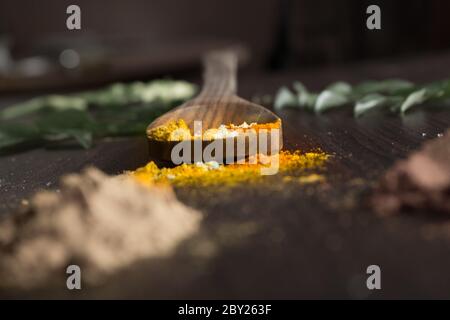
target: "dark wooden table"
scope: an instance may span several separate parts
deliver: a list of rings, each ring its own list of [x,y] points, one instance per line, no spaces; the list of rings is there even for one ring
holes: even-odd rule
[[[174,255],[168,258],[143,261],[110,278],[104,285],[94,288],[86,288],[76,293],[56,288],[30,293],[25,297],[128,298],[418,298],[450,298],[450,236],[430,234],[427,230],[430,225],[443,230],[450,228],[445,220],[437,221],[430,212],[413,216],[405,215],[384,219],[376,216],[366,202],[373,184],[389,166],[450,126],[450,110],[416,110],[403,117],[375,113],[356,120],[348,109],[318,116],[294,110],[280,112],[284,125],[287,148],[308,150],[319,147],[334,156],[327,169],[328,185],[303,186],[274,190],[241,187],[228,194],[210,196],[206,193],[193,197],[187,192],[179,192],[180,199],[202,211],[205,217],[200,233],[183,243]],[[33,150],[0,157],[0,214],[6,214],[37,189],[57,188],[58,178],[65,173],[76,172],[89,165],[94,165],[111,174],[138,167],[147,161],[146,142],[143,137],[98,142],[91,150]],[[395,77],[422,82],[448,77],[450,54],[413,59],[359,64],[316,70],[302,70],[279,74],[241,74],[239,86],[242,96],[249,98],[256,94],[274,93],[279,86],[299,79],[315,90],[335,80],[357,81]],[[382,290],[368,291],[365,286],[367,265],[380,265],[382,274]],[[18,98],[1,99],[0,104],[5,105]]]

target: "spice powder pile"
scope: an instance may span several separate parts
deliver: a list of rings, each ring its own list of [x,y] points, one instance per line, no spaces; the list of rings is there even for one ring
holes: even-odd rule
[[[171,121],[166,124],[148,130],[147,135],[149,138],[160,141],[179,141],[195,139],[200,139],[207,141],[218,139],[233,138],[250,131],[259,132],[259,130],[266,130],[279,129],[282,125],[280,120],[270,123],[265,123],[259,124],[254,122],[249,124],[245,122],[239,125],[230,124],[226,125],[222,124],[217,128],[211,128],[199,135],[194,135],[192,134],[188,125],[183,119],[180,119],[175,121]]]
[[[198,232],[202,217],[200,212],[181,203],[170,188],[146,187],[125,176],[108,176],[96,169],[90,168],[81,173],[65,176],[61,183],[60,192],[50,191],[39,192],[31,198],[29,207],[23,212],[8,216],[0,221],[0,292],[11,288],[26,289],[37,287],[50,281],[60,281],[59,275],[72,263],[81,266],[84,283],[95,284],[101,282],[109,276],[143,259],[168,257],[173,254],[180,243]]]
[[[202,187],[217,186],[229,187],[241,184],[258,182],[262,182],[268,176],[261,175],[261,168],[268,166],[258,161],[255,164],[251,163],[220,165],[216,162],[212,162],[191,164],[183,164],[173,168],[160,168],[153,162],[149,162],[147,165],[129,173],[137,180],[146,185],[151,185],[161,183],[168,183],[177,187],[185,187],[198,186]],[[283,181],[295,181],[302,184],[321,182],[325,180],[326,177],[310,170],[322,168],[330,156],[322,151],[303,153],[296,151],[281,151],[279,154],[279,167],[278,171],[283,178]]]

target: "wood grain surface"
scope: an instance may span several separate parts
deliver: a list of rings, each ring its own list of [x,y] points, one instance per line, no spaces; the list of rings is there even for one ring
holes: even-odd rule
[[[74,293],[57,286],[17,296],[23,297],[104,298],[367,298],[450,298],[450,232],[449,221],[437,219],[427,211],[414,216],[404,215],[386,219],[377,217],[367,204],[367,198],[374,183],[387,168],[429,139],[435,138],[450,126],[450,109],[413,110],[404,117],[376,113],[354,120],[350,110],[331,112],[320,116],[288,109],[279,113],[283,121],[286,148],[308,150],[319,148],[334,155],[326,170],[328,183],[324,186],[287,187],[277,190],[242,186],[229,193],[210,195],[205,192],[178,191],[179,199],[203,211],[204,219],[200,233],[183,243],[172,257],[144,261],[116,275],[103,285]],[[6,214],[37,189],[57,188],[58,177],[65,173],[77,171],[88,165],[94,165],[111,174],[138,167],[148,161],[145,137],[98,142],[92,150],[34,150],[0,157],[0,213]],[[274,93],[277,87],[299,79],[315,90],[335,80],[356,81],[397,77],[422,82],[448,77],[450,54],[412,59],[362,64],[316,70],[293,71],[288,74],[243,74],[240,78],[240,93],[247,98],[264,93]],[[382,273],[382,290],[369,292],[365,287],[366,267],[373,264],[380,265]],[[199,248],[194,256],[191,248]]]

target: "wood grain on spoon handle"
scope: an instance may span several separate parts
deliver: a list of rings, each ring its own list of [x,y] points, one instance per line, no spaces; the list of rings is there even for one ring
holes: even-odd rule
[[[232,96],[236,94],[237,82],[237,66],[238,62],[236,53],[230,50],[226,51],[217,51],[206,54],[204,58],[204,64],[205,68],[204,75],[204,86],[198,98],[217,97],[221,97]]]
[[[196,120],[201,120],[205,128],[215,127],[223,123],[224,114],[227,113],[231,115],[234,111],[226,106],[234,102],[238,99],[236,95],[237,87],[237,77],[238,57],[235,51],[231,50],[223,50],[210,52],[205,55],[203,59],[204,70],[203,79],[203,87],[200,93],[197,97],[181,106],[183,108],[198,105],[204,105],[208,107],[196,110],[195,114],[189,114]]]

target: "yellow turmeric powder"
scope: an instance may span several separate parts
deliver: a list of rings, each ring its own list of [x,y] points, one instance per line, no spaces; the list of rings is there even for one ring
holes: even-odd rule
[[[265,166],[259,159],[256,164],[248,163],[240,164],[220,165],[215,162],[207,163],[187,164],[183,164],[173,168],[158,168],[154,162],[147,163],[147,165],[129,173],[139,182],[149,185],[157,183],[168,183],[176,187],[197,186],[203,187],[214,186],[231,186],[248,183],[261,182],[269,176],[261,176],[261,168]],[[299,151],[281,151],[279,154],[279,172],[282,177],[296,177],[296,181],[300,183],[307,183],[320,182],[326,180],[323,176],[316,173],[311,174],[311,170],[321,168],[329,158],[329,155],[320,151],[316,152],[302,153]]]
[[[146,132],[149,138],[160,141],[180,141],[201,138],[208,141],[216,139],[230,138],[235,137],[242,133],[252,130],[256,132],[265,129],[265,130],[278,129],[281,127],[281,119],[275,122],[258,124],[259,123],[252,123],[248,124],[245,122],[239,125],[230,124],[226,125],[222,125],[217,128],[211,128],[204,131],[201,137],[192,135],[188,126],[183,119],[170,121],[166,124],[151,129]]]
[[[184,120],[181,119],[176,121],[171,121],[165,125],[159,126],[148,131],[148,136],[154,140],[165,141],[177,141],[188,140],[192,137],[188,126]]]

